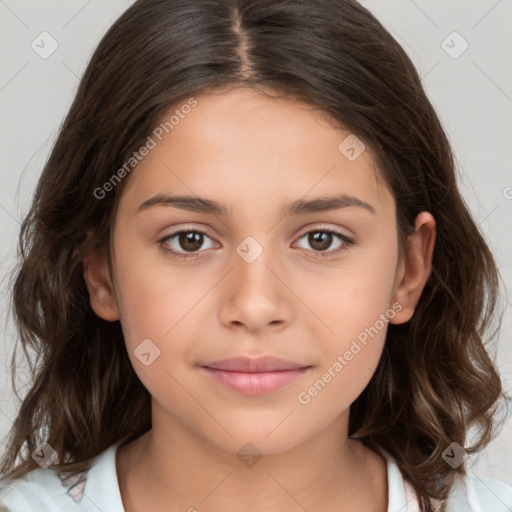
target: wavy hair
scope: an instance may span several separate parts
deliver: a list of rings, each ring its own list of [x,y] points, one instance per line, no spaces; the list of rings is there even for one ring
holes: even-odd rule
[[[30,210],[22,222],[19,238],[19,261],[12,277],[12,311],[25,357],[30,367],[31,384],[22,401],[16,390],[16,350],[12,360],[12,385],[21,402],[0,468],[4,477],[18,478],[38,466],[29,454],[45,440],[59,453],[51,468],[80,471],[114,442],[130,442],[151,428],[150,395],[135,374],[127,354],[120,323],[105,321],[93,313],[83,275],[82,256],[94,246],[109,251],[111,227],[128,176],[99,200],[96,193],[145,141],[164,112],[193,95],[233,87],[246,87],[309,104],[362,139],[372,152],[380,174],[396,199],[398,229],[401,251],[420,211],[430,211],[438,224],[431,274],[412,318],[405,324],[389,326],[383,354],[374,376],[350,408],[349,435],[374,450],[390,452],[419,495],[422,512],[432,512],[435,500],[445,501],[456,474],[467,474],[464,464],[453,470],[443,459],[442,452],[454,441],[471,453],[485,447],[496,433],[498,405],[507,397],[487,346],[499,329],[490,332],[498,305],[500,276],[491,252],[457,187],[455,163],[449,140],[423,88],[419,74],[401,46],[368,10],[353,0],[138,0],[112,25],[95,50],[39,180]],[[466,441],[472,427],[479,430],[471,445]]]

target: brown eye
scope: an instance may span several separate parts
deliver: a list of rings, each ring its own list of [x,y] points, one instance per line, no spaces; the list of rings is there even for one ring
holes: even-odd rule
[[[353,240],[343,234],[332,230],[317,229],[306,232],[299,240],[305,239],[317,257],[327,257],[332,256],[346,250],[354,243]],[[333,250],[328,250],[336,239],[340,240],[340,241]]]
[[[212,240],[205,232],[197,230],[181,230],[171,234],[158,241],[159,244],[165,253],[169,253],[178,258],[186,258],[198,256],[198,252],[203,246],[206,238]]]
[[[188,252],[193,251],[200,249],[203,244],[203,234],[196,232],[180,232],[177,236],[178,245],[186,251]]]
[[[319,251],[324,251],[328,249],[332,243],[333,236],[331,233],[321,232],[311,232],[307,235],[308,237],[308,242],[313,249]]]

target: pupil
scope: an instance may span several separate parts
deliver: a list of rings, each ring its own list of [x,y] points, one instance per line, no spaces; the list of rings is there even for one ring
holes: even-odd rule
[[[310,233],[310,240],[309,242],[313,248],[321,251],[327,249],[330,245],[331,240],[330,239],[332,235],[328,233],[322,232]]]
[[[202,243],[202,234],[193,232],[181,233],[179,241],[180,245],[184,250],[189,251],[193,251],[197,250],[201,247]]]

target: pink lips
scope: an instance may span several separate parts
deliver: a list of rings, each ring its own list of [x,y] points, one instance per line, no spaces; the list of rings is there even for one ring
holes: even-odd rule
[[[311,367],[270,356],[266,356],[258,358],[251,358],[243,356],[216,361],[203,365],[202,369],[216,381],[234,391],[253,396],[271,393],[294,381],[306,372]]]

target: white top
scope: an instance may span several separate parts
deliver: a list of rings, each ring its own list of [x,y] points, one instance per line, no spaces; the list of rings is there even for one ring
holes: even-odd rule
[[[92,467],[88,471],[71,476],[62,474],[58,475],[54,469],[40,468],[33,470],[20,479],[0,483],[0,502],[7,506],[10,512],[124,512],[116,471],[115,455],[119,443],[115,443],[94,459]],[[512,508],[512,483],[480,477],[472,473],[465,477],[458,475],[449,497],[446,512],[510,512]],[[411,484],[403,479],[402,475],[393,458],[384,451],[387,462],[388,494],[389,499],[387,512],[419,512],[418,503]]]

